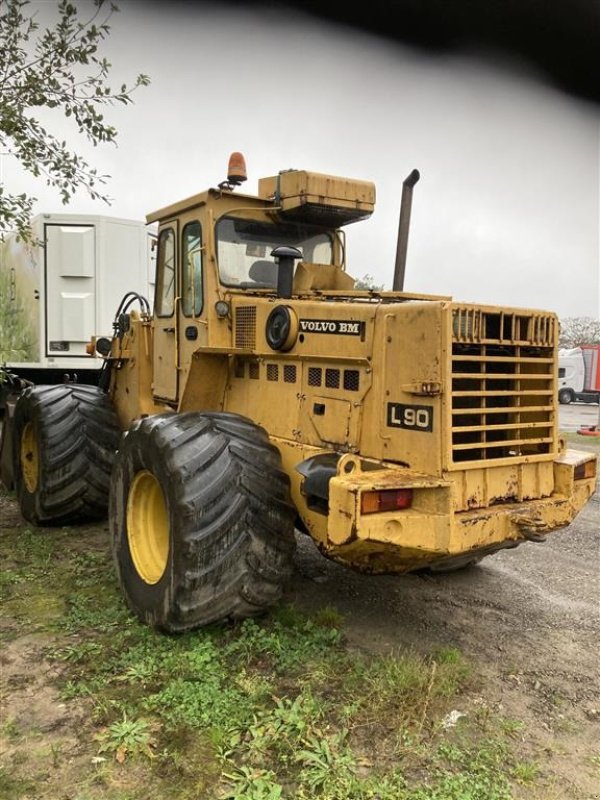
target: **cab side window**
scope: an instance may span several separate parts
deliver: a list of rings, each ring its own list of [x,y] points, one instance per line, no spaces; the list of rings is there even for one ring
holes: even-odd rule
[[[199,222],[190,222],[184,227],[182,237],[182,311],[185,316],[197,316],[201,313],[203,305],[202,257],[201,228]]]
[[[174,313],[175,290],[175,235],[172,227],[161,230],[158,241],[157,276],[155,302],[155,312],[160,317],[169,317]]]

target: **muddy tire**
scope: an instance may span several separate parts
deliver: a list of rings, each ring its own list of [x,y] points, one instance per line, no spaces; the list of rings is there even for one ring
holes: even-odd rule
[[[28,387],[19,397],[14,410],[14,481],[21,512],[25,519],[37,525],[61,525],[107,517],[111,468],[117,451],[120,433],[116,415],[108,397],[96,387],[72,384]]]
[[[139,421],[123,438],[112,475],[109,516],[115,562],[120,583],[127,605],[144,623],[173,634],[209,624],[255,616],[269,610],[280,598],[293,567],[295,509],[290,499],[288,475],[282,470],[279,452],[270,442],[266,431],[247,419],[234,414],[189,412],[181,414],[160,414]]]

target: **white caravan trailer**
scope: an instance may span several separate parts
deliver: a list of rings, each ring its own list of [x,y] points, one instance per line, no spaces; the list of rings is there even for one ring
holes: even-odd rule
[[[111,337],[116,310],[127,291],[133,290],[152,302],[155,265],[153,242],[156,233],[145,222],[97,215],[50,213],[37,215],[32,221],[33,235],[38,244],[25,244],[11,233],[0,245],[0,368],[34,383],[53,383],[70,380],[82,383],[95,383],[102,360],[86,355],[85,345],[95,333]]]

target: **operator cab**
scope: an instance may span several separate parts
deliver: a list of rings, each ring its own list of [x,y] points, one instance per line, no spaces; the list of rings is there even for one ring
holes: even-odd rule
[[[216,255],[220,282],[224,287],[243,289],[276,289],[278,282],[278,258],[272,252],[278,248],[295,248],[303,265],[324,268],[312,271],[310,279],[298,282],[306,288],[348,288],[347,276],[342,275],[339,286],[332,285],[332,275],[344,272],[344,238],[340,226],[369,217],[374,208],[375,190],[373,183],[287,169],[275,176],[259,180],[258,199],[273,205],[262,209],[266,211],[265,219],[227,214],[218,219],[215,226]],[[230,158],[227,180],[218,185],[221,190],[228,192],[247,178],[243,154],[233,153]],[[296,271],[303,273],[300,265]]]

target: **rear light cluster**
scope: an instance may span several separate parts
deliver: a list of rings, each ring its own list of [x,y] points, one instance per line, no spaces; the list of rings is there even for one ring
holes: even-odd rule
[[[413,494],[413,489],[394,489],[392,490],[366,491],[361,494],[361,514],[367,514],[387,512],[410,508],[412,504]]]
[[[596,476],[596,460],[590,460],[576,466],[574,472],[574,479],[579,480],[593,478]]]

